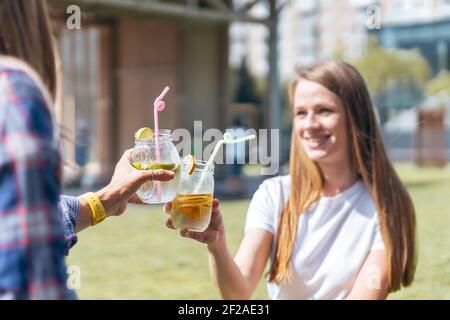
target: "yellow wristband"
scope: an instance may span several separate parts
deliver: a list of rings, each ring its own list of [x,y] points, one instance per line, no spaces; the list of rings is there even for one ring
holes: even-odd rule
[[[106,213],[103,205],[99,198],[92,191],[81,196],[88,202],[91,211],[92,217],[92,225],[96,225],[102,221],[106,218]]]

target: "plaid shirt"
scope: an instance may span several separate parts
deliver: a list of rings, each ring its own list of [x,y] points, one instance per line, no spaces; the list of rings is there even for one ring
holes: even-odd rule
[[[0,64],[0,247],[0,299],[65,299],[76,298],[75,293],[67,288],[66,281],[67,275],[64,257],[70,248],[76,241],[76,223],[79,212],[79,201],[72,197],[59,197],[61,177],[61,161],[58,141],[55,137],[49,107],[39,86],[25,70]]]

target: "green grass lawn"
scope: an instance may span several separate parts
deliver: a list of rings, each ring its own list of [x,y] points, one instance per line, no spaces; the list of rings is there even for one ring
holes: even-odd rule
[[[79,266],[81,271],[81,288],[77,291],[80,299],[220,299],[209,277],[207,251],[203,244],[180,237],[177,231],[167,229],[164,225],[166,217],[159,206],[130,206],[128,210],[122,217],[112,218],[93,228],[88,229],[79,234],[79,242],[72,250],[66,263]],[[416,278],[412,286],[390,295],[391,299],[450,299],[450,168],[442,169],[420,169],[408,164],[398,164],[396,167],[412,196],[417,210],[419,257]],[[246,212],[249,201],[227,201],[222,203],[222,211],[224,215],[230,249],[235,252],[242,237]],[[252,297],[256,299],[268,299],[263,279]]]

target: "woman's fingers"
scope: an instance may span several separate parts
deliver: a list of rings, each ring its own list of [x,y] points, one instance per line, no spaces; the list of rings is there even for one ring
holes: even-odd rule
[[[156,170],[147,170],[137,171],[139,172],[138,177],[138,182],[143,183],[149,180],[152,181],[167,181],[171,180],[175,177],[175,173],[172,171],[160,169]]]
[[[142,200],[135,194],[133,195],[132,195],[128,201],[128,202],[136,204],[143,204]]]
[[[207,244],[212,241],[216,240],[218,234],[216,231],[207,229],[206,231],[202,232],[195,232],[189,231],[186,229],[180,231],[180,235],[183,237],[193,239],[202,243]]]
[[[131,163],[130,165],[132,158],[132,150],[134,149],[129,149],[125,150],[120,159],[116,165],[116,169],[122,166],[124,167],[125,164],[129,164],[128,170],[132,168]]]
[[[161,181],[167,181],[173,179],[175,173],[171,171],[159,169],[157,170],[136,170],[133,177],[127,181],[124,185],[124,189],[126,190],[126,195],[130,197],[137,191],[142,184],[148,181],[152,181],[156,180]]]
[[[219,213],[220,213],[220,205],[219,200],[215,199],[213,200],[212,209],[212,213],[213,215]]]
[[[212,215],[211,222],[207,229],[203,232],[193,232],[186,229],[180,230],[179,232],[182,237],[193,239],[202,243],[207,244],[217,239],[220,229],[222,225],[222,218],[220,214],[219,204],[220,204],[219,200],[215,199],[214,198],[212,206]],[[172,202],[169,202],[164,205],[164,213],[170,214],[173,204]],[[166,222],[166,226],[171,229],[176,229],[172,224],[170,217]]]
[[[132,151],[133,149],[131,148],[126,150],[125,150],[120,160],[120,161],[125,160],[129,162],[131,161],[132,157]]]
[[[165,226],[171,229],[177,229],[173,226],[172,221],[170,217],[169,219],[167,219],[165,224],[167,225]]]
[[[170,214],[172,209],[172,202],[167,202],[169,203],[165,203],[163,209],[166,214]]]
[[[123,155],[122,158],[128,161],[131,161],[132,159],[132,154],[133,148],[131,148],[126,150],[125,150]]]

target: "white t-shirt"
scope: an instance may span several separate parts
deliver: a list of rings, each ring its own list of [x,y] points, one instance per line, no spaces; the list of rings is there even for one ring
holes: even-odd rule
[[[343,299],[350,293],[359,271],[371,250],[385,250],[383,242],[376,208],[363,182],[360,180],[343,192],[333,197],[322,197],[307,211],[300,215],[296,241],[291,260],[293,268],[293,281],[286,285],[267,284],[268,292],[271,299]],[[289,198],[290,186],[290,175],[266,179],[254,194],[247,215],[245,231],[255,228],[262,228],[273,234],[273,238],[270,259],[274,257],[276,246],[276,237],[280,215]]]

